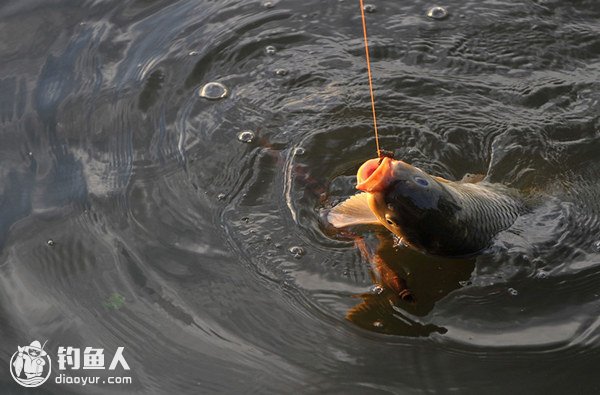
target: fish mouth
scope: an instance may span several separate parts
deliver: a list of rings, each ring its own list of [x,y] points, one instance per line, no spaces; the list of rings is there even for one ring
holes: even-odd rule
[[[393,160],[385,156],[383,159],[377,158],[368,160],[358,169],[357,176],[357,182],[356,189],[366,192],[376,192],[384,190],[387,186],[391,177]]]

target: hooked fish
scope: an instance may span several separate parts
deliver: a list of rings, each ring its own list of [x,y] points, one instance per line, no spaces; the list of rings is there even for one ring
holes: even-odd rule
[[[450,181],[440,177],[432,176],[420,169],[402,161],[386,157],[367,160],[357,171],[357,189],[362,191],[333,208],[327,215],[328,222],[338,228],[354,225],[365,224],[383,225],[400,239],[405,246],[433,255],[456,256],[473,254],[489,246],[496,235],[511,226],[520,214],[526,212],[526,205],[517,192],[501,184],[485,182],[482,175],[468,175],[459,181]]]

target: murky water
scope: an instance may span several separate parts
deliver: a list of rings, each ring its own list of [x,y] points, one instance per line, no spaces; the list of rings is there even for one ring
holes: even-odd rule
[[[39,338],[53,354],[59,346],[102,347],[109,354],[123,345],[134,383],[127,385],[59,385],[50,380],[40,388],[47,393],[329,393],[334,394],[542,392],[592,393],[600,390],[597,368],[600,358],[600,189],[597,179],[600,160],[600,6],[596,0],[454,1],[443,5],[449,13],[441,20],[426,16],[433,5],[416,1],[373,1],[367,14],[382,145],[399,157],[437,175],[456,180],[467,172],[488,174],[491,180],[509,184],[531,198],[534,207],[484,253],[469,259],[432,258],[394,245],[389,235],[371,228],[341,233],[323,227],[319,211],[352,194],[356,168],[375,153],[358,5],[355,1],[54,1],[7,1],[0,6],[0,338],[0,382],[3,394],[19,391],[9,374],[8,362],[18,346]],[[368,251],[378,251],[412,291],[414,300],[405,300],[373,284],[374,270],[353,243],[359,235]]]

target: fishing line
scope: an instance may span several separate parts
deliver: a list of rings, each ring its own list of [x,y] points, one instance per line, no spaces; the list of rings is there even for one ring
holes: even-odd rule
[[[372,81],[372,75],[370,65],[370,59],[368,43],[367,34],[366,20],[365,16],[363,0],[358,0],[360,1],[360,5],[362,21],[364,40],[367,66],[369,86],[373,119],[374,131],[376,144],[377,154],[380,159],[382,157],[382,153],[380,149],[379,143],[379,139],[376,116],[375,103],[373,86]]]

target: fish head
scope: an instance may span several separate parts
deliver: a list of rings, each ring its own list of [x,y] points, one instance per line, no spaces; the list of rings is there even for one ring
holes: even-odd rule
[[[372,159],[365,162],[359,169],[357,175],[357,189],[368,193],[368,201],[369,207],[383,225],[403,240],[403,242],[417,249],[429,251],[436,251],[436,245],[449,236],[446,232],[451,231],[456,212],[461,209],[457,200],[445,185],[448,181],[432,176],[420,169],[405,162],[385,157],[381,159]]]

